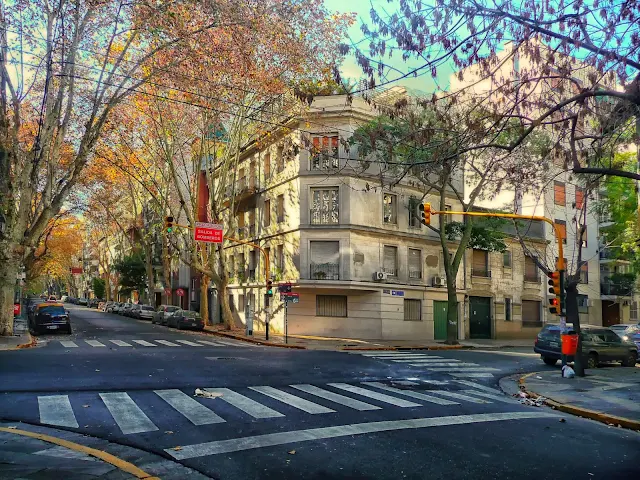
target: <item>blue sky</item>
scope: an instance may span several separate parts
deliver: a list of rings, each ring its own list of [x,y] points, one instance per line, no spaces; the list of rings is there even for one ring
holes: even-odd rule
[[[325,5],[328,10],[344,13],[354,13],[358,16],[356,22],[348,31],[352,41],[356,42],[364,37],[359,27],[363,21],[367,24],[371,24],[369,13],[372,5],[382,14],[383,9],[391,14],[397,7],[397,2],[389,3],[385,0],[325,0]],[[432,78],[429,69],[425,69],[422,75],[415,78],[409,78],[403,79],[394,84],[401,85],[430,94],[436,90],[436,84]],[[361,68],[355,63],[354,57],[347,57],[342,65],[341,72],[344,78],[356,79],[362,76]],[[421,62],[410,60],[404,63],[398,54],[391,59],[386,57],[385,61],[390,63],[396,68],[404,72],[420,66]],[[441,68],[438,72],[438,85],[443,89],[448,86],[449,78],[452,72],[452,68]],[[396,71],[392,71],[388,73],[389,80],[401,75]]]

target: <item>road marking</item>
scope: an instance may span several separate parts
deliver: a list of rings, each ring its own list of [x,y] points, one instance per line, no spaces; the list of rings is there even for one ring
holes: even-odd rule
[[[235,342],[224,340],[217,340],[218,343],[229,346],[238,347],[252,347],[255,345],[249,345],[242,342],[241,341]]]
[[[71,341],[60,341],[61,345],[67,348],[71,348],[78,347],[78,346],[75,342]]]
[[[165,340],[154,340],[158,343],[167,346],[174,347],[178,347],[181,345]]]
[[[405,363],[436,363],[445,361],[452,362],[460,362],[454,359],[450,360],[441,358],[425,357],[426,358],[415,357],[411,357],[396,359],[395,357],[390,360],[394,362]]]
[[[489,393],[481,391],[473,390],[464,390],[462,393],[475,395],[491,399],[495,401],[512,404],[516,403],[514,400],[504,395],[496,395]]]
[[[556,414],[534,411],[520,411],[497,413],[436,417],[402,420],[374,422],[282,432],[188,445],[182,445],[180,449],[168,448],[164,451],[177,460],[181,460],[219,454],[243,451],[253,449],[299,442],[366,434],[381,432],[455,425],[514,420],[555,418]]]
[[[365,385],[377,388],[399,394],[422,400],[441,405],[458,405],[460,403],[436,397],[419,392],[408,390],[404,390],[389,386],[383,384],[378,382],[361,382]]]
[[[453,362],[446,363],[424,362],[417,361],[419,362],[413,362],[410,366],[416,366],[416,365],[420,366],[437,367],[454,367],[458,368],[463,367],[480,367],[480,365],[475,363],[451,363]]]
[[[335,410],[333,410],[288,393],[269,386],[257,386],[248,388],[250,389],[263,394],[293,407],[311,414],[335,413]]]
[[[155,347],[158,346],[154,344],[144,340],[131,340],[134,342],[140,345],[147,347]]]
[[[86,343],[93,347],[107,347],[104,344],[96,340],[85,340]]]
[[[202,347],[203,346],[197,343],[186,340],[177,340],[175,341],[186,345],[198,347]]]
[[[375,399],[382,402],[389,403],[396,406],[403,407],[420,407],[423,405],[401,399],[396,398],[388,395],[343,383],[330,383],[327,385],[364,396]]]
[[[45,424],[78,428],[78,424],[69,399],[67,395],[53,395],[49,396],[38,396],[38,401],[40,417],[40,422]]]
[[[208,345],[219,347],[221,346],[221,344],[216,342],[208,341],[206,341],[198,340],[198,342]]]
[[[243,411],[254,418],[268,418],[283,417],[284,415],[243,395],[237,393],[227,388],[205,388],[206,391],[223,394],[220,399]]]
[[[308,384],[303,384],[299,385],[290,385],[291,387],[302,391],[348,407],[361,411],[376,410],[381,409],[381,407],[376,406],[345,396]]]
[[[491,373],[451,373],[449,374],[457,378],[493,378],[493,374]]]
[[[99,393],[105,405],[120,428],[123,434],[132,434],[153,431],[157,431],[158,428],[125,392],[114,392],[110,393]]]
[[[126,342],[119,340],[110,340],[110,342],[122,347],[131,347],[132,345]]]
[[[167,390],[155,390],[154,392],[184,416],[195,425],[202,425],[219,423],[223,423],[226,421],[212,411],[180,390],[178,389],[169,389]]]
[[[412,357],[420,357],[439,358],[443,357],[427,354],[409,353],[399,352],[397,353],[387,353],[379,354],[373,353],[361,354],[362,356],[369,357],[393,358]]]
[[[435,372],[449,372],[462,373],[483,372],[487,372],[500,371],[499,369],[487,367],[461,367],[459,368],[451,366],[449,367],[429,367],[428,370]],[[411,364],[411,366],[424,367],[426,365],[417,364]]]
[[[454,398],[467,401],[474,403],[482,404],[493,403],[488,401],[453,392],[438,390],[430,391],[432,392],[446,397]]]
[[[502,392],[496,389],[491,388],[473,381],[463,380],[455,380],[456,383],[458,383],[478,389],[480,389],[490,393],[501,395],[503,394]]]

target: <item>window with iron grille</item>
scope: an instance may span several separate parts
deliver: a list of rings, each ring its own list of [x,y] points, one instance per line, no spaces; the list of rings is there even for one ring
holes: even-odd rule
[[[311,224],[339,224],[339,191],[338,187],[333,187],[331,188],[315,188],[311,189],[311,210],[310,214]]]
[[[311,169],[314,170],[331,169],[339,167],[339,138],[337,134],[330,134],[332,135],[316,136],[312,136],[312,143],[313,145],[311,157]]]
[[[347,317],[347,296],[335,295],[316,295],[316,316],[331,317]]]
[[[393,246],[388,246],[384,245],[383,268],[383,272],[387,273],[390,276],[397,276],[398,271],[397,258],[397,247]]]
[[[408,253],[409,278],[414,279],[422,279],[422,267],[421,250],[409,248]]]
[[[525,256],[525,270],[524,277],[525,281],[532,282],[539,282],[540,280],[537,266],[534,259],[529,256]]]
[[[388,224],[397,224],[397,196],[392,194],[383,194],[383,223]]]
[[[404,321],[422,321],[421,315],[422,311],[422,307],[421,300],[415,299],[404,299]]]
[[[339,241],[310,241],[310,279],[319,280],[337,280],[340,278],[339,274],[340,268],[339,257]]]
[[[637,301],[633,301],[632,303],[631,301],[630,312],[630,319],[634,320],[638,320],[638,303]]]
[[[510,250],[506,250],[503,254],[503,267],[507,268],[511,268],[512,266],[512,253]]]

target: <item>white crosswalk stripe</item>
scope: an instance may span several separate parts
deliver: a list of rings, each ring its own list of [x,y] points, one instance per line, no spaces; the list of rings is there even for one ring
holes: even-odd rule
[[[71,348],[78,347],[78,346],[75,342],[71,341],[60,341],[61,344],[66,348]]]
[[[77,428],[79,426],[67,395],[52,395],[50,396],[39,396],[38,401],[40,418],[40,422],[44,424]]]
[[[458,378],[493,378],[493,374],[491,373],[460,373],[454,372],[456,373],[450,373],[453,377]]]
[[[156,426],[136,404],[126,392],[112,392],[110,393],[101,393],[99,394],[105,405],[120,428],[123,434],[132,434],[159,430]]]
[[[284,415],[245,396],[237,393],[232,390],[225,388],[206,388],[205,391],[221,394],[220,399],[243,411],[254,418],[268,418],[283,417]]]
[[[170,342],[172,341],[162,340],[154,340],[158,343],[166,346],[175,347],[179,347],[180,345],[176,343]]]
[[[219,343],[223,345],[231,346],[236,347],[247,347],[252,348],[250,347],[255,347],[258,345],[252,344],[248,344],[244,342],[240,341],[235,341],[237,342],[226,340],[215,340]]]
[[[456,362],[459,360],[451,360],[443,359],[439,357],[438,358],[428,357],[412,357],[405,358],[398,358],[393,357],[390,361],[401,363],[436,363],[445,361],[452,362]]]
[[[438,363],[432,362],[424,363],[419,361],[411,363],[411,366],[425,366],[429,368],[434,367],[453,367],[457,368],[466,367],[480,367],[480,365],[475,363],[467,363],[459,362],[461,363],[450,362]]]
[[[505,403],[509,403],[511,404],[516,403],[514,400],[504,395],[497,395],[482,391],[473,390],[464,390],[463,393],[468,394],[475,395],[483,397],[497,401]]]
[[[455,382],[463,385],[477,389],[479,389],[489,393],[500,395],[502,395],[501,391],[484,385],[476,382],[465,380],[455,380]]]
[[[304,411],[311,414],[334,413],[336,411],[296,396],[275,388],[268,386],[255,386],[253,387],[249,387],[250,389],[268,396],[300,410]]]
[[[408,390],[403,390],[388,386],[378,382],[362,382],[363,384],[395,393],[396,393],[437,404],[444,405],[458,405],[459,403],[443,399],[422,393]]]
[[[343,383],[329,383],[328,385],[333,387],[364,396],[386,403],[388,403],[400,407],[420,407],[422,405],[394,397],[388,395]]]
[[[106,345],[96,340],[85,340],[85,342],[93,347],[106,347]]]
[[[375,406],[358,400],[335,393],[309,384],[302,384],[300,385],[290,385],[291,387],[312,395],[355,409],[360,411],[377,410],[381,409],[381,407]]]
[[[424,357],[435,358],[437,359],[442,357],[434,355],[418,353],[393,352],[395,353],[365,353],[359,354],[366,357],[394,358],[415,357]]]
[[[131,347],[132,345],[126,342],[119,340],[108,340],[112,343],[113,343],[118,346],[127,347]]]
[[[158,346],[154,344],[144,340],[132,340],[133,342],[146,347],[155,347]]]
[[[195,425],[202,425],[219,423],[223,423],[226,421],[212,411],[178,389],[170,389],[168,390],[159,390],[153,391],[159,396],[184,416]]]
[[[443,372],[456,373],[460,372],[464,373],[487,372],[497,372],[501,370],[494,368],[477,366],[479,367],[456,367],[452,366],[448,367],[431,367],[429,366],[428,370],[435,372]],[[425,365],[415,364],[417,365],[412,364],[411,366],[419,366],[423,367]]]
[[[493,403],[488,401],[457,393],[448,391],[440,390],[435,390],[430,392],[443,396],[463,400],[473,403],[478,403],[480,404]]]
[[[199,347],[202,347],[203,345],[190,341],[186,340],[177,340],[175,341],[189,346]]]
[[[218,347],[222,346],[220,343],[216,342],[208,341],[198,340],[200,343],[212,346],[214,346]]]

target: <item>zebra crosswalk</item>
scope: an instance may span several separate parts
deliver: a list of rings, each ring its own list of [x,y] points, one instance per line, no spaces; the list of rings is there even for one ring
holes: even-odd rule
[[[78,339],[73,341],[69,340],[50,343],[58,343],[63,347],[67,349],[85,347],[98,348],[113,347],[113,346],[126,348],[131,347],[192,347],[226,347],[231,346],[235,347],[260,348],[260,346],[239,341],[225,340],[224,339],[212,341],[208,340],[192,340],[174,339],[170,340],[162,339],[130,339],[126,340],[114,339],[103,340],[87,339]]]
[[[359,355],[373,359],[393,362],[406,366],[415,367],[427,372],[442,373],[448,374],[455,378],[470,378],[474,379],[485,378],[494,378],[494,372],[499,372],[499,369],[490,367],[483,366],[477,363],[469,362],[465,362],[452,358],[444,358],[440,356],[427,353],[421,353],[421,351],[370,351],[349,351],[348,354]]]
[[[371,411],[389,408],[426,408],[430,405],[447,407],[465,404],[490,404],[496,402],[516,403],[511,399],[503,396],[497,391],[472,382],[462,383],[465,389],[453,392],[448,390],[424,390],[408,388],[399,388],[379,382],[362,382],[358,384],[346,383],[330,383],[319,386],[308,384],[295,384],[275,387],[260,385],[237,388],[207,388],[203,390],[213,398],[199,399],[180,389],[163,389],[150,391],[118,392],[104,392],[94,394],[88,399],[86,394],[52,395],[37,396],[40,423],[50,425],[74,428],[91,423],[96,415],[109,428],[118,429],[124,436],[170,429],[182,419],[195,426],[219,424],[236,421],[274,419],[288,416],[300,411],[313,415],[328,415],[351,411]]]

